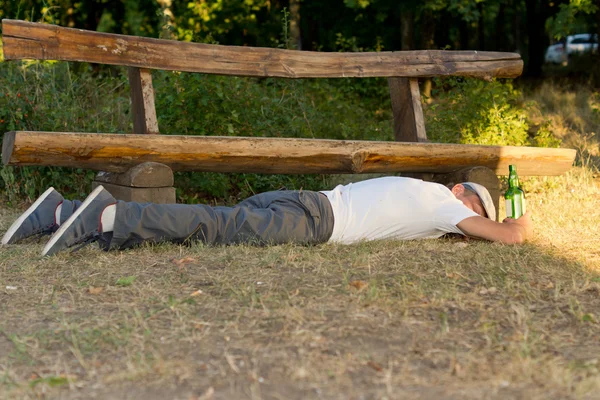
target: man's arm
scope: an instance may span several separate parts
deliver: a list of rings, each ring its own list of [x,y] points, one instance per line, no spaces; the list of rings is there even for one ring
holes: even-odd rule
[[[533,228],[529,213],[527,213],[517,219],[507,218],[501,223],[496,222],[484,217],[478,216],[469,217],[458,223],[457,227],[468,236],[493,241],[501,242],[507,244],[521,244],[531,236]]]

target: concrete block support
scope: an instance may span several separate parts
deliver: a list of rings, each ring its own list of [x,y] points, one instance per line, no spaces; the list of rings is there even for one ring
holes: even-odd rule
[[[152,162],[147,162],[135,166],[123,173],[102,172],[98,173],[93,183],[94,188],[101,184],[118,200],[139,202],[143,203],[148,202],[163,204],[176,203],[176,192],[173,186],[174,179],[172,170],[167,166],[163,164]]]

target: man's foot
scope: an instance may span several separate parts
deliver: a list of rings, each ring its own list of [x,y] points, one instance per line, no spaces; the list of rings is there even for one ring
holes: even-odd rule
[[[43,250],[42,256],[52,255],[64,249],[78,245],[84,245],[95,241],[102,240],[102,234],[101,219],[102,213],[107,206],[116,203],[116,199],[107,191],[102,186],[98,186],[85,200],[72,216],[63,223],[51,238]]]
[[[59,228],[55,218],[55,214],[58,207],[63,201],[63,197],[52,187],[47,190],[15,221],[2,238],[1,244],[12,244],[31,236],[38,235],[48,235],[54,232]]]

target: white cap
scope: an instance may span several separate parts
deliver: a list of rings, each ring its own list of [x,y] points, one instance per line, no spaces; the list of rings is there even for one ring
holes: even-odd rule
[[[479,184],[471,182],[463,182],[462,185],[466,188],[476,193],[480,199],[483,206],[489,219],[496,221],[496,210],[491,196],[487,189],[483,186]]]

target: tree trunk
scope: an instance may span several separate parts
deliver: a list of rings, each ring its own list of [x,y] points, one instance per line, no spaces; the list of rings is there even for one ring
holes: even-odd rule
[[[597,65],[600,65],[600,0],[596,0],[597,11],[596,14],[597,36],[597,40],[599,43],[598,48],[596,53],[597,57]],[[596,88],[600,87],[600,72],[597,67],[595,70],[595,84]]]
[[[494,51],[506,51],[507,47],[506,44],[505,21],[506,4],[502,1],[500,1],[498,15],[496,19],[494,43],[493,47]]]
[[[88,1],[83,3],[82,11],[85,13],[86,17],[82,28],[87,30],[96,31],[102,15],[103,9],[102,5],[97,2],[99,1]]]
[[[466,50],[470,48],[469,38],[470,36],[468,23],[461,18],[459,22],[459,34],[460,46],[460,50]]]
[[[290,0],[289,6],[290,18],[290,42],[291,49],[302,50],[302,42],[300,26],[300,21],[301,17],[300,10],[300,0]]]
[[[435,47],[435,30],[436,26],[435,22],[435,18],[431,10],[424,10],[422,19],[423,23],[421,37],[422,39],[421,48],[427,50],[431,49]],[[431,94],[432,86],[432,82],[431,78],[427,78],[423,80],[423,87],[422,93],[425,98],[425,100],[429,105],[432,101]]]
[[[520,12],[514,12],[514,41],[513,45],[510,49],[520,54],[524,53],[523,49],[522,30],[522,21]],[[510,6],[514,9],[516,7],[515,0],[511,0]]]
[[[479,2],[478,5],[479,14],[480,14],[477,27],[478,45],[477,51],[478,50],[485,50],[485,32],[484,27],[485,23],[484,18],[484,11],[483,2]]]
[[[528,56],[525,74],[530,77],[541,77],[542,73],[542,67],[544,59],[544,53],[548,43],[545,33],[545,22],[547,15],[547,6],[545,6],[545,0],[526,0],[526,12],[528,41],[527,52]]]
[[[414,12],[411,10],[402,11],[400,16],[401,24],[401,37],[402,41],[401,46],[401,50],[411,50],[415,48],[414,39]]]

